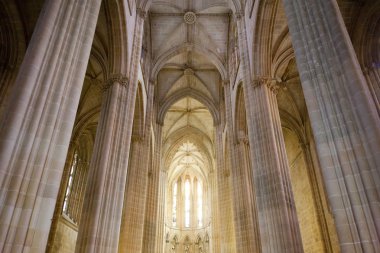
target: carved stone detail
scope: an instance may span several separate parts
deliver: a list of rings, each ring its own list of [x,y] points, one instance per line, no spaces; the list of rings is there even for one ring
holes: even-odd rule
[[[194,71],[190,68],[188,68],[184,70],[184,75],[194,75]]]
[[[194,24],[196,21],[196,14],[193,12],[186,12],[184,15],[184,20],[186,24]]]
[[[105,91],[109,89],[114,83],[119,83],[121,85],[126,87],[128,85],[129,81],[128,77],[125,76],[121,74],[111,74],[109,78],[105,83],[103,87],[103,91]]]
[[[252,84],[254,88],[259,87],[263,85],[267,86],[274,94],[277,94],[280,88],[279,84],[278,83],[277,79],[276,79],[269,77],[260,77],[256,79],[255,79]]]

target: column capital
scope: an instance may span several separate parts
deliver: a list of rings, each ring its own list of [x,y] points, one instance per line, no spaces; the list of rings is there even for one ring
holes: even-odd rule
[[[221,80],[222,84],[224,87],[229,85],[230,83],[230,81],[228,80],[222,80],[222,82]]]
[[[237,143],[238,145],[243,143],[244,144],[248,145],[249,143],[249,141],[248,136],[244,135],[245,136],[238,136],[237,139]]]
[[[114,83],[119,83],[121,85],[126,87],[128,85],[129,81],[128,77],[122,74],[111,74],[109,78],[107,80],[103,86],[103,90],[105,91],[109,89]]]
[[[257,78],[253,80],[252,84],[253,88],[256,88],[264,85],[268,87],[274,94],[277,94],[280,88],[279,83],[278,85],[278,80],[274,78],[270,77],[263,76],[261,77],[257,77]]]
[[[157,79],[155,78],[153,78],[149,80],[150,85],[151,85],[155,86],[157,83]]]
[[[145,10],[141,8],[137,8],[136,12],[139,17],[144,20],[146,19],[147,15],[147,11],[145,11]]]
[[[244,13],[242,12],[236,12],[235,15],[236,19],[239,20],[243,19],[244,17]]]

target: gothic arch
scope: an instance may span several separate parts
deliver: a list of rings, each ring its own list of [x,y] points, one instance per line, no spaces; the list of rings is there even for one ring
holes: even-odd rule
[[[254,36],[253,35],[252,51],[256,56],[255,61],[252,61],[252,74],[255,76],[272,76],[271,70],[272,60],[272,47],[273,33],[275,22],[279,1],[277,0],[264,0],[262,1],[258,1],[258,8],[257,17],[259,17],[256,22],[253,32]]]
[[[8,100],[9,95],[8,95],[13,83],[16,78],[17,74],[26,50],[27,42],[25,37],[26,32],[18,10],[18,6],[12,1],[0,1],[0,18],[1,22],[0,27],[0,99],[0,115],[1,115],[5,101]]]
[[[137,137],[143,137],[144,129],[145,123],[144,125],[145,119],[144,106],[142,86],[141,82],[138,82],[135,105],[134,115],[132,131],[132,136]]]
[[[374,60],[380,61],[380,59],[372,59],[377,55],[373,51],[378,51],[377,56],[380,58],[380,49],[378,45],[376,48],[376,38],[374,38],[375,35],[379,36],[377,32],[380,30],[380,15],[379,17],[380,9],[380,1],[368,1],[368,2],[361,12],[361,14],[358,19],[355,31],[353,38],[353,44],[356,50],[359,61],[362,65],[366,67],[370,67]]]
[[[109,62],[109,67],[110,73],[129,73],[129,64],[130,60],[129,58],[130,54],[128,51],[128,43],[129,45],[125,11],[126,9],[124,2],[126,1],[118,0],[105,0],[104,5],[106,12],[106,16],[109,26],[108,39],[110,43]]]
[[[235,121],[234,119],[235,125],[235,136],[237,140],[240,138],[248,138],[248,130],[246,116],[246,109],[245,104],[244,93],[243,84],[239,82],[237,89],[236,99],[235,112]]]
[[[187,127],[186,129],[181,129],[174,133],[170,138],[174,140],[171,144],[169,148],[165,150],[163,154],[164,168],[169,168],[171,160],[174,156],[180,146],[187,140],[189,140],[194,143],[195,146],[197,146],[200,152],[205,155],[205,163],[208,171],[213,171],[213,163],[212,154],[209,153],[207,148],[201,140],[207,138],[208,142],[208,136],[201,131],[194,128]]]

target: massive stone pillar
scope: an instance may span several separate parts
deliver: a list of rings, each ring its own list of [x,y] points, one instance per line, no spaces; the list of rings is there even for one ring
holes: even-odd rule
[[[140,136],[132,136],[132,145],[128,171],[127,176],[126,190],[125,192],[123,213],[119,243],[119,253],[139,253],[143,252],[144,243],[144,225],[146,214],[147,197],[149,173],[151,169],[151,149],[153,144],[151,141],[151,123],[153,111],[153,104],[154,86],[150,84],[148,92],[146,119],[142,122],[145,122],[144,129],[140,134]]]
[[[0,252],[45,252],[50,227],[75,117],[91,48],[101,1],[50,0],[46,0],[42,10],[12,92],[10,102],[1,118],[0,138]]]
[[[81,218],[81,223],[79,227],[76,252],[117,252],[120,226],[124,195],[131,135],[133,119],[135,94],[133,85],[129,83],[126,77],[121,76],[110,79],[102,105],[101,114],[97,131],[92,160],[90,166],[90,172],[86,188],[86,193]]]
[[[335,0],[327,0],[323,1],[311,0],[296,1],[290,0],[283,0],[285,8],[303,89],[316,144],[328,197],[336,223],[339,240],[342,252],[380,252],[380,212],[379,208],[380,200],[379,190],[380,186],[380,120],[358,62]]]
[[[289,167],[287,159],[276,97],[277,89],[276,83],[269,77],[257,77],[252,82],[250,72],[248,54],[248,49],[245,24],[243,16],[238,16],[238,28],[240,56],[242,69],[244,73],[244,98],[246,105],[246,109],[249,141],[250,145],[253,182],[257,209],[261,247],[262,252],[303,252],[301,237],[296,213],[296,209],[290,182]]]
[[[224,85],[226,116],[227,129],[229,138],[228,137],[231,153],[231,161],[232,167],[231,171],[233,188],[232,191],[233,199],[236,246],[236,252],[251,252],[256,253],[260,252],[260,238],[258,234],[257,217],[253,187],[253,183],[250,170],[250,161],[247,161],[247,151],[249,151],[247,136],[236,136],[234,131],[232,110],[230,85],[227,80]]]
[[[148,173],[148,169],[149,143],[139,137],[133,137],[132,140],[131,149],[130,164],[128,170],[126,187],[124,199],[124,206],[119,243],[119,253],[126,252],[130,253],[137,252],[142,252],[143,242],[143,235],[145,210]]]
[[[90,172],[87,184],[85,200],[83,206],[81,219],[81,223],[79,227],[76,249],[77,253],[90,252],[115,253],[118,249],[119,240],[127,173],[135,105],[138,82],[138,69],[141,52],[142,33],[144,20],[146,13],[138,10],[136,15],[130,72],[128,77],[121,74],[112,75],[105,85],[105,94],[103,99],[99,123],[97,131],[93,154],[90,166]]]

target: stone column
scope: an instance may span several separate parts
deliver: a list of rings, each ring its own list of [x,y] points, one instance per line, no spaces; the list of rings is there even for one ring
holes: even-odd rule
[[[161,242],[158,233],[160,229],[163,224],[165,217],[165,213],[161,213],[160,211],[164,205],[165,197],[161,198],[160,184],[161,172],[161,141],[162,125],[152,123],[155,125],[154,134],[154,147],[152,157],[152,163],[149,170],[148,177],[148,188],[146,202],[145,220],[144,229],[144,239],[143,252],[154,252],[161,253],[163,250],[164,236]],[[177,218],[177,225],[178,223],[178,216]],[[162,231],[162,235],[165,232]],[[177,187],[180,189],[180,186]],[[162,226],[163,231],[164,229]]]
[[[1,117],[0,139],[0,252],[41,252],[45,251],[52,218],[68,148],[90,52],[101,1],[97,0],[93,1],[87,0],[80,1],[70,0],[47,0],[44,5],[12,91],[10,101]]]
[[[290,170],[287,158],[276,97],[277,89],[272,80],[264,79],[255,80],[252,85],[245,85],[244,89],[247,112],[248,127],[251,152],[255,193],[256,197],[260,232],[260,236],[262,244],[262,252],[303,252],[302,243],[293,195],[291,187],[290,174]]]
[[[83,205],[81,223],[79,228],[76,248],[76,252],[100,252],[105,253],[110,252],[117,252],[119,240],[128,164],[136,97],[138,82],[138,70],[141,52],[144,19],[147,13],[137,10],[133,41],[131,65],[128,78],[122,74],[113,74],[107,82],[105,88],[105,95],[103,99],[100,118],[95,141],[93,154],[90,167],[90,175],[87,183],[85,201]]]
[[[153,252],[161,253],[163,252],[164,234],[165,230],[164,227],[165,205],[165,201],[160,201],[158,204],[158,210],[157,219],[154,221],[157,223],[155,243],[156,243],[156,250]],[[165,199],[167,189],[166,188],[167,176],[167,172],[163,170],[159,170],[159,184],[158,199],[163,200]]]
[[[132,137],[131,152],[127,177],[126,190],[125,190],[123,214],[119,242],[119,253],[127,253],[142,252],[143,242],[143,235],[145,210],[148,174],[149,142],[136,136]]]
[[[149,171],[151,171],[150,156],[154,156],[150,152],[152,143],[151,142],[151,122],[153,114],[153,106],[154,86],[151,81],[147,86],[148,88],[147,108],[144,129],[140,136],[132,136],[132,147],[127,176],[127,181],[124,202],[123,215],[119,243],[119,253],[123,253],[144,252],[143,249],[145,243],[143,239],[144,235],[144,224],[146,213],[148,182]]]
[[[128,162],[135,101],[136,87],[130,87],[127,78],[122,76],[118,76],[110,79],[107,85],[108,86],[103,99],[100,118],[95,141],[93,155],[90,166],[90,174],[87,182],[85,200],[83,206],[81,218],[81,222],[78,233],[76,252],[117,252],[122,211]]]
[[[379,209],[380,197],[380,119],[360,68],[337,4],[335,0],[327,0],[323,1],[311,0],[296,1],[290,0],[283,0],[284,4],[302,83],[304,94],[315,139],[325,184],[331,208],[335,218],[339,240],[342,252],[380,252],[380,213]]]
[[[273,80],[269,77],[258,77],[252,81],[249,66],[247,38],[244,17],[240,13],[237,17],[238,36],[241,64],[244,81],[244,98],[246,105],[247,122],[251,156],[251,163],[254,189],[258,216],[260,236],[262,252],[293,252],[291,253],[303,252],[300,230],[296,214],[296,209],[292,192],[290,180],[289,169],[282,132],[276,96],[277,90],[277,86]]]
[[[248,144],[248,140],[241,136],[237,137],[234,132],[230,86],[228,80],[224,84],[224,90],[226,107],[226,121],[228,129],[229,143],[226,144],[231,146],[230,147],[232,170],[231,169],[233,187],[232,191],[233,197],[234,216],[236,241],[236,252],[260,252],[260,238],[258,234],[257,213],[254,196],[253,181],[250,181],[251,177],[250,167],[249,165],[250,161],[246,161],[246,145]]]
[[[210,186],[211,196],[211,220],[210,218],[211,226],[211,232],[209,235],[211,239],[211,249],[210,253],[217,253],[221,252],[220,247],[220,241],[219,230],[220,232],[219,223],[219,218],[218,197],[217,175],[215,168],[214,168],[212,172],[209,173]]]
[[[216,136],[215,143],[216,149],[215,151],[216,155],[217,177],[218,192],[219,224],[219,228],[220,248],[222,253],[236,252],[235,244],[234,217],[232,202],[231,176],[230,165],[230,153],[228,150],[228,144],[224,145],[223,136],[223,124],[216,125]],[[228,140],[225,141],[228,143]]]

